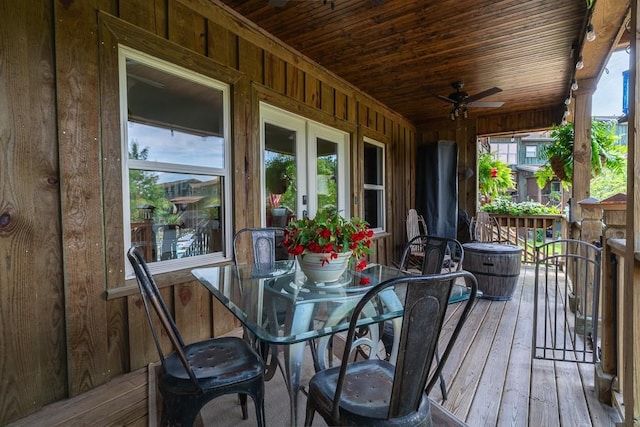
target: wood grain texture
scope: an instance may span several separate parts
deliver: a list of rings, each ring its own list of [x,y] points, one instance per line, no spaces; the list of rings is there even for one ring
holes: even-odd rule
[[[0,411],[0,425],[12,420],[65,396],[66,386],[64,287],[62,272],[61,222],[58,154],[55,142],[55,81],[52,9],[48,1],[37,1],[30,5],[15,0],[0,4],[0,16],[7,17],[0,26],[0,161],[0,250],[2,261],[0,269],[0,322],[3,326],[0,335]],[[33,384],[46,384],[48,387],[34,387]]]
[[[60,176],[63,183],[61,195],[62,222],[63,262],[65,282],[65,312],[69,395],[74,396],[102,384],[109,379],[107,356],[108,351],[106,307],[103,296],[106,269],[104,256],[101,178],[100,172],[99,117],[99,68],[96,48],[98,41],[96,22],[96,9],[109,10],[109,2],[90,1],[81,4],[54,2],[56,52],[56,75]]]

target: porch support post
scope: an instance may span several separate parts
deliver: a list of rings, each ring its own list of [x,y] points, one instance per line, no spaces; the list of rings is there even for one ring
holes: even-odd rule
[[[627,211],[627,235],[625,256],[624,299],[624,306],[623,310],[624,324],[623,338],[624,366],[623,393],[625,412],[625,426],[638,425],[640,418],[640,287],[633,284],[640,284],[640,265],[635,256],[640,250],[640,188],[637,184],[640,178],[640,146],[637,142],[637,130],[640,125],[638,114],[639,84],[638,66],[640,62],[638,55],[638,39],[640,35],[639,21],[638,17],[640,0],[631,0],[631,22],[630,29],[631,37],[629,93],[628,152]]]
[[[573,167],[571,207],[574,214],[574,220],[579,223],[582,219],[582,210],[577,202],[589,198],[590,194],[591,165],[590,161],[591,157],[591,135],[592,97],[597,85],[597,79],[586,79],[579,82],[579,89],[574,92],[575,98],[574,141],[574,163]]]

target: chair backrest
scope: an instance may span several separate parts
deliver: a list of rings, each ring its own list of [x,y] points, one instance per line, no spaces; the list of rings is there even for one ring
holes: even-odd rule
[[[127,251],[127,256],[134,270],[148,320],[152,333],[156,347],[163,365],[165,364],[166,355],[162,348],[157,330],[151,314],[151,307],[155,312],[162,327],[172,344],[174,350],[178,356],[186,372],[194,384],[198,389],[202,389],[191,366],[188,361],[184,351],[184,341],[171,315],[147,266],[142,255],[136,247],[132,247]]]
[[[503,240],[501,234],[501,228],[496,218],[492,216],[487,212],[479,211],[470,223],[470,235],[472,240],[478,242],[483,242],[487,243],[494,242],[502,242]]]
[[[290,257],[283,245],[285,229],[281,227],[265,227],[263,228],[244,228],[235,233],[233,240],[233,258],[236,265],[242,263],[253,264],[260,269],[270,270],[273,269],[276,260],[289,259]]]
[[[345,344],[345,349],[332,410],[334,419],[338,419],[339,398],[344,386],[344,381],[358,327],[357,323],[363,310],[367,307],[370,300],[382,292],[389,292],[391,287],[406,286],[402,326],[388,418],[396,418],[405,416],[417,410],[425,392],[428,394],[438,378],[448,358],[475,299],[477,290],[477,283],[475,277],[467,271],[458,271],[449,273],[432,275],[404,276],[382,282],[370,290],[359,302],[353,312]],[[461,277],[471,289],[471,293],[457,322],[435,369],[431,373],[431,367],[446,314],[449,296],[453,285]]]
[[[420,235],[427,234],[426,222],[422,216],[418,214],[415,209],[409,209],[408,214],[406,219],[406,223],[407,241],[410,241],[416,237]],[[414,247],[415,251],[419,251],[419,247]]]
[[[452,263],[456,265],[455,270],[461,270],[464,256],[464,251],[461,243],[454,239],[444,237],[425,235],[418,235],[408,242],[404,249],[399,268],[405,271],[417,270],[418,273],[424,275],[441,273],[443,268],[450,267],[447,263]]]

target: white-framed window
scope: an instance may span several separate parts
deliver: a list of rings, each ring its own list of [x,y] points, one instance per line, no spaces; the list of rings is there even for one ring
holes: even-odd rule
[[[386,226],[385,219],[385,145],[366,137],[365,136],[364,140],[364,218],[375,232],[380,232],[384,231]]]
[[[525,157],[528,158],[536,158],[537,156],[537,146],[535,145],[526,145],[525,148]]]
[[[229,85],[124,46],[119,46],[119,70],[122,130],[123,216],[125,250],[134,245],[139,247],[152,273],[160,273],[202,265],[227,259],[230,253],[231,215],[230,142],[230,90]],[[126,262],[126,278],[134,277],[130,265]]]
[[[501,143],[491,142],[490,145],[491,149],[491,153],[495,155],[496,159],[504,162],[509,165],[517,164],[517,143]]]
[[[314,217],[318,209],[328,206],[335,206],[344,217],[350,217],[349,200],[349,141],[350,135],[346,132],[318,123],[268,104],[260,102],[261,130],[261,150],[263,167],[261,172],[263,209],[264,216],[263,223],[269,226],[284,226],[291,218]]]

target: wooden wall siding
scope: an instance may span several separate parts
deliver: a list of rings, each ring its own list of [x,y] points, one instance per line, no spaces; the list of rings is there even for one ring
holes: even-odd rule
[[[111,2],[87,1],[82,3],[54,2],[56,77],[58,124],[58,147],[60,160],[63,266],[65,285],[66,350],[69,381],[67,385],[70,396],[75,396],[105,382],[109,378],[108,365],[107,312],[103,296],[105,273],[102,184],[100,170],[99,83],[100,70],[98,66],[98,32],[96,26],[96,9],[109,10]]]
[[[1,3],[0,48],[0,201],[0,249],[2,264],[0,271],[0,397],[0,421],[16,418],[40,406],[64,397],[66,393],[66,376],[64,326],[64,299],[63,295],[59,166],[56,139],[55,95],[53,37],[53,17],[47,0],[22,4]],[[48,387],[35,387],[42,383]]]
[[[125,257],[123,252],[120,154],[119,103],[115,52],[119,42],[141,51],[160,51],[157,56],[232,83],[234,196],[234,227],[239,228],[260,223],[259,185],[255,178],[259,169],[259,99],[348,132],[352,138],[352,196],[362,197],[362,137],[366,132],[387,145],[388,234],[376,240],[374,261],[388,264],[395,260],[396,249],[404,240],[404,217],[412,189],[413,157],[417,130],[404,118],[291,49],[207,0],[96,0],[77,2],[41,0],[37,9],[18,0],[9,0],[0,7],[3,16],[18,16],[0,28],[0,38],[12,57],[0,55],[0,90],[2,126],[0,144],[4,150],[0,210],[0,242],[3,252],[26,255],[11,257],[11,265],[0,273],[10,286],[0,288],[0,315],[6,331],[21,331],[2,337],[0,392],[6,397],[0,407],[0,425],[23,416],[50,402],[82,393],[158,358],[133,281],[124,282]],[[187,270],[156,277],[183,333],[190,341],[218,335],[237,325],[237,321],[191,278]],[[115,298],[106,301],[105,289]],[[8,211],[11,219],[7,227],[4,222]],[[40,126],[31,126],[35,116]]]

